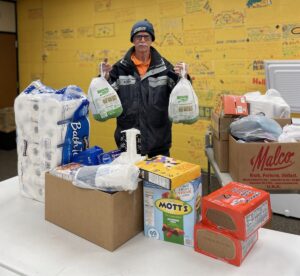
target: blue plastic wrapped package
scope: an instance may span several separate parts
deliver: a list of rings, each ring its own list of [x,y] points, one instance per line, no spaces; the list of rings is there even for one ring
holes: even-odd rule
[[[103,149],[97,146],[94,146],[94,147],[87,149],[79,153],[72,158],[72,162],[74,162],[82,164],[87,166],[98,165],[100,164],[100,157],[102,153],[103,155]]]
[[[106,164],[110,163],[118,157],[119,157],[122,152],[121,150],[114,150],[104,153],[100,154],[99,159],[99,164]]]
[[[253,141],[265,140],[276,141],[282,132],[281,126],[274,120],[261,115],[251,115],[244,117],[235,121],[231,123],[230,127],[230,131],[233,136],[237,138],[248,142]]]
[[[63,145],[60,145],[63,147],[62,158],[62,164],[67,164],[73,161],[73,158],[81,152],[87,149],[89,144],[89,122],[87,117],[88,113],[88,109],[89,103],[87,99],[84,99],[79,107],[78,107],[73,116],[70,120],[65,120],[58,122],[58,126],[61,122],[63,124],[67,123],[67,129]]]

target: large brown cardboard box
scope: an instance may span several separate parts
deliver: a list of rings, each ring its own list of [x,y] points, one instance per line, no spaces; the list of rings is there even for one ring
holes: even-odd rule
[[[219,140],[226,141],[224,140],[229,140],[230,130],[230,125],[233,121],[237,119],[237,117],[223,117],[213,112],[211,116],[211,122],[213,135]],[[288,124],[291,124],[292,122],[290,118],[275,118],[276,122],[282,127],[283,127]]]
[[[237,118],[229,117],[221,117],[217,114],[216,113],[212,113],[211,120],[213,135],[219,140],[229,140],[229,128],[230,124]]]
[[[284,192],[300,192],[300,142],[296,143],[263,143],[259,142],[241,143],[238,142],[230,135],[229,144],[229,172],[233,180],[259,188],[271,191]]]
[[[221,140],[217,139],[213,134],[212,140],[213,142],[213,146],[214,158],[219,168],[220,172],[228,172],[229,166],[229,141],[227,140]]]
[[[142,182],[139,183],[137,190],[130,194],[127,192],[118,192],[111,194],[96,190],[82,189],[74,186],[71,182],[46,173],[45,190],[45,219],[67,230],[92,242],[110,251],[114,250],[123,244],[128,240],[143,230],[143,203]]]

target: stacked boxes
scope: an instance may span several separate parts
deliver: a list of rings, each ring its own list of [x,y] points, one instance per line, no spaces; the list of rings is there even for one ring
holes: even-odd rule
[[[258,229],[270,220],[271,216],[270,196],[267,192],[236,182],[232,182],[202,199],[202,223],[195,226],[195,250],[206,255],[223,260],[229,263],[239,266],[252,248],[258,237]]]
[[[186,162],[163,156],[158,156],[138,163],[137,164],[141,171],[141,176],[144,180],[144,230],[145,236],[152,238],[190,246],[194,246],[194,227],[195,223],[200,221],[201,217],[201,205],[202,187],[200,175],[200,166]]]
[[[229,165],[228,156],[229,148],[228,144],[229,136],[229,126],[237,117],[242,116],[248,116],[248,108],[245,96],[227,95],[221,95],[213,113],[211,119],[213,134],[213,141],[214,158],[221,172],[228,172]]]

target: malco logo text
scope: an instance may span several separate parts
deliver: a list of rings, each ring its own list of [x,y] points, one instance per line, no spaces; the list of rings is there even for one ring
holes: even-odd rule
[[[279,170],[287,168],[293,165],[294,164],[294,160],[295,153],[293,152],[287,151],[283,151],[281,146],[278,146],[273,155],[270,151],[270,147],[269,145],[267,146],[263,146],[261,147],[257,156],[252,157],[250,161],[252,167],[252,171],[258,170],[262,171],[267,170],[271,171],[275,170]]]

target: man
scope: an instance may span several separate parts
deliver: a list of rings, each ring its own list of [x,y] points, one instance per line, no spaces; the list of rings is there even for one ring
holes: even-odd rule
[[[169,156],[170,152],[172,137],[171,129],[172,125],[168,117],[168,107],[170,94],[179,79],[179,74],[183,67],[183,63],[177,63],[175,67],[158,53],[151,45],[155,39],[155,35],[153,25],[145,19],[133,25],[130,36],[130,41],[134,44],[125,55],[124,58],[119,61],[111,67],[106,60],[102,68],[105,73],[105,77],[117,92],[121,101],[123,108],[123,112],[117,119],[117,127],[115,133],[115,140],[118,146],[120,145],[120,132],[127,129],[135,128],[141,131],[141,153],[150,157],[160,154]]]

